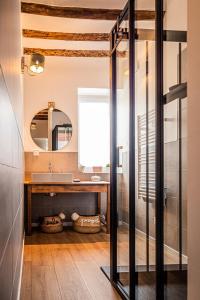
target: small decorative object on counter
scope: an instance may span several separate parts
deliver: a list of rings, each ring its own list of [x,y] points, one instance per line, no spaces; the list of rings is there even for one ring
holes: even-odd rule
[[[101,177],[99,176],[93,175],[95,176],[91,176],[91,181],[94,182],[100,182],[101,181]]]
[[[63,231],[63,222],[65,218],[66,217],[64,213],[60,213],[59,216],[46,217],[45,216],[41,225],[41,230],[46,233],[58,233]]]
[[[71,218],[73,222],[73,229],[78,232],[83,233],[96,233],[100,232],[101,228],[101,225],[100,216],[80,216],[79,214],[75,213],[73,213],[71,217]]]
[[[73,182],[78,183],[80,182],[80,179],[79,178],[75,178],[74,177]]]

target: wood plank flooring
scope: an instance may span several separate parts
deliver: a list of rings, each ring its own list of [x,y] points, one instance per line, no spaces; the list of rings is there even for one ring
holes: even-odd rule
[[[24,265],[22,283],[21,300],[88,300],[92,299],[99,300],[121,299],[100,269],[100,266],[109,266],[109,236],[103,232],[96,234],[80,234],[75,232],[68,228],[60,234],[44,234],[36,230],[31,237],[26,237],[24,253]],[[118,266],[129,266],[128,248],[129,250],[128,239],[128,232],[125,227],[121,227],[118,233]],[[136,238],[136,261],[137,265],[146,265],[146,243],[144,235],[137,233]],[[179,258],[178,253],[165,246],[165,264],[177,264]],[[155,242],[150,238],[149,248],[151,265],[155,265]],[[182,262],[187,263],[184,256]]]
[[[38,232],[34,232],[31,237],[26,237],[24,252],[24,261],[21,296],[21,300],[84,300],[88,300],[93,299],[98,300],[121,299],[100,269],[101,265],[109,265],[109,236],[104,233],[87,235],[85,234],[79,234],[68,229],[60,234],[49,235]]]
[[[129,247],[129,236],[127,227],[123,226],[120,226],[118,230],[118,262],[119,266],[125,266],[129,265],[129,255],[128,251]],[[136,265],[146,265],[146,236],[142,232],[138,231],[136,233]],[[178,252],[169,247],[165,245],[164,248],[164,262],[166,265],[171,264],[179,264],[179,256]],[[156,257],[156,242],[154,239],[150,238],[149,243],[149,261],[150,265],[155,265]],[[187,264],[187,257],[183,255],[182,260],[183,264]]]

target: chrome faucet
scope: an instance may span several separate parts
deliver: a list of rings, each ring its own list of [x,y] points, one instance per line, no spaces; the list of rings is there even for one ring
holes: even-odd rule
[[[49,173],[53,173],[53,170],[51,162],[50,161],[48,165]]]

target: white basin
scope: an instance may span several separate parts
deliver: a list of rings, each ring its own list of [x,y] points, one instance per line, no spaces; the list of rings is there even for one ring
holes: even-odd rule
[[[55,183],[59,182],[72,183],[73,175],[70,173],[32,173],[32,182],[46,182]]]

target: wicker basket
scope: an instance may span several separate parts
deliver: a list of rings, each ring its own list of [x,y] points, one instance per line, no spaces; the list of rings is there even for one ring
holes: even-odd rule
[[[80,216],[77,220],[73,222],[73,229],[78,232],[83,233],[96,233],[100,232],[101,228],[100,216]]]
[[[56,216],[54,217],[44,217],[43,223],[41,225],[41,230],[46,233],[58,233],[63,231],[63,225],[61,220],[60,217]]]

